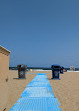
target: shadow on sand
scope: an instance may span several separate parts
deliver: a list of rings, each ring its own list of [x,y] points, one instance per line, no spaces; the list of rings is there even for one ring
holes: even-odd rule
[[[27,78],[14,78],[12,79],[21,80],[25,80]]]
[[[48,78],[48,80],[60,80],[60,79]]]

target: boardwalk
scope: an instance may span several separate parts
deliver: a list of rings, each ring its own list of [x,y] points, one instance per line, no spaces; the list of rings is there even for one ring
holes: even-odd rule
[[[21,95],[21,98],[19,99],[18,100],[10,110],[11,111],[61,111],[60,107],[58,106],[60,105],[57,99],[57,97],[56,99],[52,91],[52,87],[50,85],[49,81],[47,77],[44,73],[42,74],[43,73],[39,74],[41,73],[37,74],[35,78],[27,85],[25,89]]]

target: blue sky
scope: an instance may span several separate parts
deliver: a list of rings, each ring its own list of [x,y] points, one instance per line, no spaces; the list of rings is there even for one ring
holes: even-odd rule
[[[50,67],[52,63],[53,64],[58,64],[62,65],[66,67],[70,67],[70,65],[75,65],[73,66],[79,67],[79,0],[1,0],[0,3],[0,45],[4,46],[6,48],[11,51],[10,58],[10,66],[16,66],[21,63],[26,64],[29,66],[45,66]]]

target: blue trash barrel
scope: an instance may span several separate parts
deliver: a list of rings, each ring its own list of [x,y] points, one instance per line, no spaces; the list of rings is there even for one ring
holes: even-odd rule
[[[52,79],[59,79],[60,67],[59,65],[51,65],[52,73]]]
[[[60,73],[63,74],[63,71],[64,67],[60,67]]]

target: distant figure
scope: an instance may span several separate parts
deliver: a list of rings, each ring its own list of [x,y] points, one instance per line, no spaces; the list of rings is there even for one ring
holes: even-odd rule
[[[70,70],[73,71],[75,71],[75,67],[74,66],[70,66]]]

